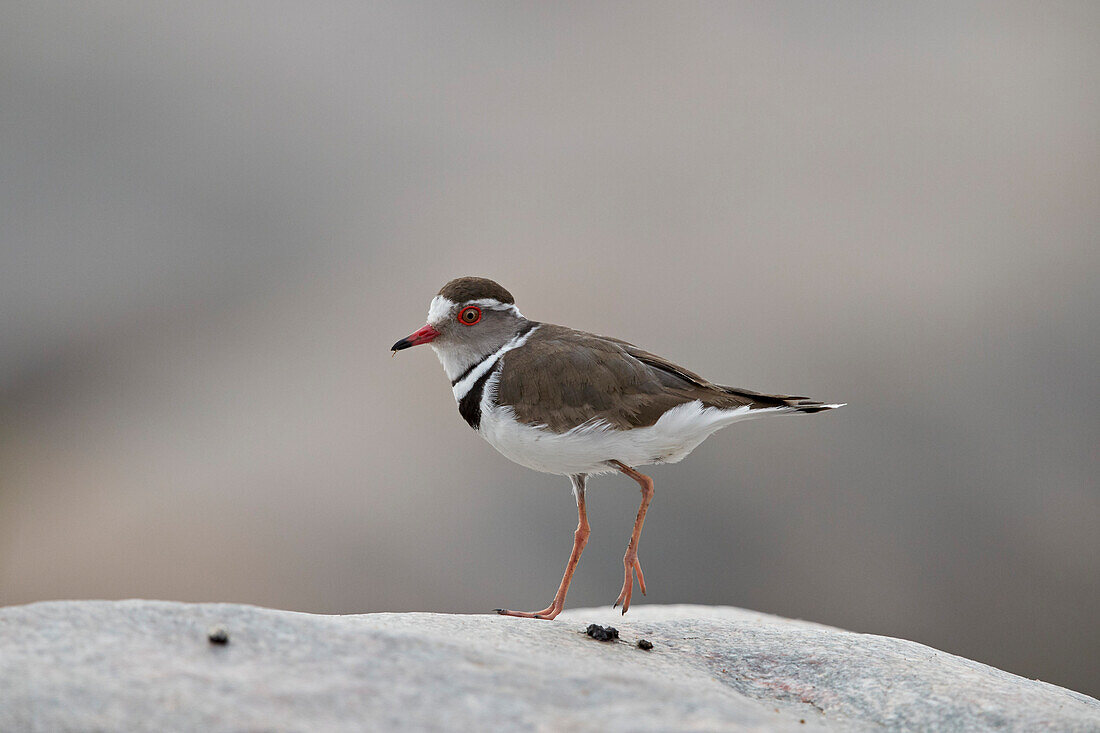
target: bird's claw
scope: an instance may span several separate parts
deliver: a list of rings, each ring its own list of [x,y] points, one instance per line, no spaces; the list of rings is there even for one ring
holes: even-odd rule
[[[645,596],[646,590],[644,577],[639,561],[636,556],[631,557],[630,553],[624,559],[624,582],[623,587],[618,598],[613,605],[613,608],[617,608],[622,603],[622,614],[625,614],[629,608],[631,600],[635,573],[637,574],[637,578],[640,589]]]
[[[513,611],[505,609],[493,609],[497,614],[506,616],[544,620],[553,620],[562,609],[552,604],[551,606],[538,612],[525,612]]]

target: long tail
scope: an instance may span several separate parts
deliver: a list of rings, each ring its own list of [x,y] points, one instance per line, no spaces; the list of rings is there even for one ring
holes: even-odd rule
[[[843,406],[847,403],[825,403],[800,396],[769,394],[760,393],[745,389],[721,386],[722,391],[733,396],[749,400],[753,403],[751,409],[786,407],[797,412],[809,414],[835,409]]]

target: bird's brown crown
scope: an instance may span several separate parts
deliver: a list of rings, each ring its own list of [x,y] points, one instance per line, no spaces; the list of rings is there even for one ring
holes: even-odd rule
[[[490,279],[479,277],[460,277],[449,282],[440,289],[439,294],[451,301],[457,303],[485,298],[491,298],[505,304],[514,304],[514,298],[505,288]]]

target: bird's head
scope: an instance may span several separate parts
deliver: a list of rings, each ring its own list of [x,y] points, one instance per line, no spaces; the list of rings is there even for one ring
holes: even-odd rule
[[[426,325],[408,336],[398,341],[391,347],[393,352],[424,344],[431,344],[452,381],[472,364],[477,363],[503,346],[528,322],[516,307],[512,295],[498,283],[482,277],[461,277],[448,282],[431,301]]]

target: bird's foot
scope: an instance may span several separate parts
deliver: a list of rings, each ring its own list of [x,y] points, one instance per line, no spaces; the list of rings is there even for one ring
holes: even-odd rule
[[[624,559],[624,566],[625,574],[623,587],[616,602],[613,604],[613,608],[622,604],[622,614],[626,613],[630,605],[632,594],[634,575],[636,573],[639,586],[643,595],[646,595],[646,586],[643,573],[638,559],[636,555],[632,556],[629,553]]]
[[[553,604],[542,611],[534,612],[527,612],[513,611],[505,609],[494,609],[500,615],[524,618],[531,618],[545,620],[553,620],[559,614],[562,609],[561,605]]]

